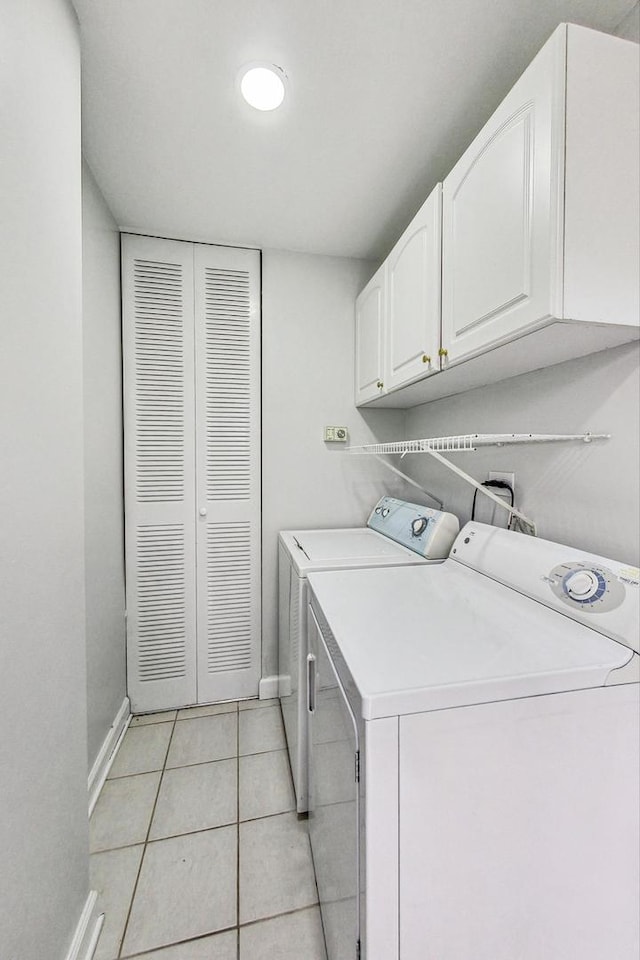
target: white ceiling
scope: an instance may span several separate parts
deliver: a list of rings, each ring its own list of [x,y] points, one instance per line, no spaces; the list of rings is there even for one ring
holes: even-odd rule
[[[566,19],[612,32],[634,5],[634,0],[74,0],[82,27],[84,153],[120,226],[163,236],[378,259],[383,257],[435,183],[442,179],[556,25]],[[241,101],[235,85],[239,67],[257,59],[280,64],[290,77],[290,96],[283,109],[260,115]]]

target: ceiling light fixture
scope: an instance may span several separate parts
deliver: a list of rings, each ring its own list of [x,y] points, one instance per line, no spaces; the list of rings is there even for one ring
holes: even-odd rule
[[[242,68],[240,72],[240,90],[245,100],[254,108],[263,111],[270,111],[279,107],[283,102],[286,90],[286,74],[280,67],[269,63],[251,63]]]

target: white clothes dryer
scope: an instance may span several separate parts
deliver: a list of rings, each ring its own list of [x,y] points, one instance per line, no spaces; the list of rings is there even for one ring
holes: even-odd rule
[[[279,690],[298,813],[306,812],[308,807],[308,735],[306,691],[307,647],[306,643],[307,579],[310,572],[429,564],[444,561],[459,530],[459,521],[454,515],[417,504],[386,496],[381,498],[372,510],[365,528],[282,531],[279,536]]]
[[[329,960],[498,960],[637,959],[640,943],[639,920],[640,721],[639,666],[640,570],[565,546],[472,522],[459,533],[448,560],[436,566],[312,573],[309,578],[309,701],[311,736],[309,827]]]

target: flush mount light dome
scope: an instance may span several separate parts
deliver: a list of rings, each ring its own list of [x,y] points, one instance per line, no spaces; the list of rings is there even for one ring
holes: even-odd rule
[[[284,99],[286,88],[286,75],[280,67],[269,63],[251,63],[242,68],[240,72],[240,90],[245,100],[256,109],[263,111],[270,111],[279,107]]]

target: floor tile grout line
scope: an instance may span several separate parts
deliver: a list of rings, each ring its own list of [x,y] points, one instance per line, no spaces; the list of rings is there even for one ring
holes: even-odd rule
[[[307,827],[306,832],[309,852],[313,873],[314,883],[316,894],[317,907],[319,912],[321,928],[325,952],[325,957],[327,953],[326,936],[324,926],[324,919],[321,911],[317,875],[310,833],[309,814],[307,813],[305,817],[307,821]],[[295,790],[295,786],[293,778],[293,771],[291,765],[291,758],[287,749],[287,756],[289,760],[289,768],[296,812],[297,812],[297,806]],[[282,703],[280,700],[279,704],[282,724],[284,729],[284,715],[282,709]]]
[[[152,725],[162,723],[172,723],[176,720],[193,719],[199,719],[208,716],[224,715],[226,713],[235,713],[246,712],[257,709],[264,709],[280,707],[279,701],[275,698],[271,701],[256,701],[256,706],[241,708],[239,704],[246,701],[235,701],[233,706],[227,710],[222,710],[211,713],[203,713],[198,716],[186,717],[179,717],[180,712],[191,710],[197,710],[202,709],[196,705],[192,707],[184,708],[177,708],[177,714],[174,718],[156,719],[149,720],[143,723],[135,723],[136,718],[149,717],[155,717],[157,714],[132,714],[132,721],[134,726],[139,726]],[[214,703],[203,707],[217,707],[223,704]]]
[[[203,934],[162,945],[158,947],[151,948],[151,950],[145,949],[132,954],[125,955],[117,960],[137,960],[137,958],[146,956],[149,952],[164,951],[171,948],[195,943],[217,935],[226,933],[237,932],[237,926],[230,926],[210,931]]]
[[[245,707],[243,711],[250,709],[259,709],[270,706],[278,706],[277,698],[270,698],[270,700],[260,701],[259,699],[220,701],[213,702],[208,704],[194,704],[190,706],[174,708],[166,711],[160,711],[132,714],[133,719],[139,718],[153,718],[157,717],[160,719],[149,719],[147,724],[165,722],[172,722],[177,717],[162,719],[166,713],[175,713],[179,716],[180,713],[192,710],[204,710],[212,708],[229,707],[227,711],[221,710],[220,713],[227,712],[231,713],[240,712],[240,703],[251,703],[257,706]],[[217,715],[215,714],[202,714],[205,715]]]
[[[237,714],[237,711],[229,710],[219,712],[186,717],[177,717],[177,722],[181,723],[186,721],[199,720],[221,717]]]
[[[234,759],[225,757],[174,767],[167,766],[171,746],[176,729],[176,724],[186,719],[201,719],[228,714],[236,716],[236,821],[237,843],[236,867],[237,871],[236,896],[236,909],[237,913],[235,926],[205,934],[201,934],[184,942],[191,942],[213,934],[232,930],[236,931],[236,948],[237,960],[240,958],[240,927],[253,925],[268,920],[313,909],[318,906],[318,901],[286,911],[248,921],[242,925],[240,921],[240,827],[243,822],[249,823],[295,813],[295,801],[293,808],[276,812],[260,817],[249,818],[245,821],[240,821],[240,768],[243,757],[240,753],[240,717],[242,713],[249,713],[256,709],[268,709],[273,706],[278,708],[282,723],[282,714],[280,704],[265,704],[263,708],[257,707],[241,711],[237,701],[234,709],[221,714],[209,714],[202,717],[180,718],[178,712],[173,720],[164,720],[154,725],[172,724],[162,768],[154,771],[139,771],[112,779],[124,779],[149,773],[160,773],[157,790],[144,841],[95,852],[96,854],[105,853],[113,850],[142,845],[143,849],[118,950],[118,956],[124,960],[122,952],[131,917],[133,905],[137,891],[148,845],[166,840],[233,826],[232,822],[185,833],[149,839],[165,772]],[[274,748],[243,755],[248,758],[286,752],[286,740],[280,745]],[[288,767],[289,779],[292,783],[290,763]],[[140,726],[154,726],[149,723]],[[165,944],[163,948],[174,944]]]
[[[325,956],[327,953],[327,940],[325,928],[325,922],[320,902],[320,898],[318,886],[317,874],[313,852],[313,847],[311,843],[310,827],[307,832],[307,836],[311,861],[313,871],[316,894],[320,918],[321,927],[325,950]]]
[[[269,820],[289,814],[296,814],[295,806],[288,809],[267,814],[260,816],[251,817],[238,820],[238,815],[232,820],[213,826],[209,826],[183,832],[160,837],[150,837],[146,840],[141,839],[133,842],[113,847],[108,847],[101,850],[92,851],[91,855],[93,856],[111,852],[116,850],[129,849],[138,846],[142,846],[159,843],[168,840],[180,838],[232,827],[237,823],[254,823],[261,820]]]
[[[236,802],[236,913],[236,960],[240,960],[240,714],[241,712],[238,704],[236,735],[236,781],[237,785]]]
[[[139,771],[109,778],[109,782],[135,776],[139,776],[148,773],[153,773],[169,771],[188,768],[227,760],[232,760],[236,759],[237,755],[235,752],[232,756],[222,757],[207,760],[203,760],[193,763],[182,764],[178,766],[165,766],[150,770]],[[259,751],[252,753],[239,755],[239,759],[243,759],[249,757],[261,756],[272,753],[281,753],[286,751],[286,744],[285,746]]]
[[[240,925],[239,929],[246,927],[251,927],[261,923],[281,918],[290,916],[308,911],[319,910],[319,904],[316,900],[315,902],[278,913],[256,918],[248,921]]]
[[[294,811],[297,811],[297,799],[290,753],[287,742],[286,735],[286,730],[284,722],[284,716],[281,701],[278,701],[282,726],[284,733],[284,740],[285,744],[284,749],[286,753],[287,765],[289,772],[290,780],[294,801]]]
[[[309,911],[319,910],[318,902],[311,904],[299,907],[279,913],[257,918],[240,925],[230,926],[211,931],[191,937],[153,948],[151,952],[165,950],[169,948],[194,943],[221,934],[233,932],[239,933],[240,927],[252,927],[262,923],[281,918],[292,916]],[[150,952],[147,948],[132,954],[128,954],[121,957],[120,960],[133,960]]]
[[[105,785],[112,782],[127,779],[161,773],[162,768],[158,768],[153,770],[144,770],[109,778],[105,781]]]
[[[132,909],[136,894],[145,857],[148,844],[148,840],[157,804],[171,744],[177,721],[177,715],[173,723],[166,750],[164,763],[162,768],[157,790],[143,846],[142,854],[131,896],[124,926],[118,949],[118,957],[121,957],[122,951],[130,920]]]
[[[110,781],[124,779],[127,777],[136,776],[146,773],[155,773],[187,768],[225,760],[235,760],[237,755],[235,752],[233,755],[229,756],[183,764],[176,766],[168,766],[146,771],[140,771],[110,778]],[[240,759],[247,757],[261,756],[270,753],[284,752],[287,746],[270,749],[263,750],[247,754],[240,754]]]

